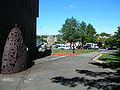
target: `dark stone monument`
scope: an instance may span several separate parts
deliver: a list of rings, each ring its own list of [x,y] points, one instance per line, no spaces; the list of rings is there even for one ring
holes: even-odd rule
[[[0,72],[2,67],[2,70],[5,64],[6,66],[5,61],[3,62],[2,56],[4,56],[3,54],[5,45],[7,40],[8,40],[8,36],[15,24],[17,24],[21,31],[23,35],[23,37],[22,37],[24,41],[25,45],[27,45],[28,49],[29,49],[28,52],[29,62],[31,62],[36,59],[36,20],[38,16],[39,0],[0,0]],[[1,64],[3,63],[4,65]]]
[[[26,69],[27,67],[28,60],[27,57],[27,48],[23,40],[23,36],[21,31],[20,30],[20,29],[15,27],[15,29],[14,27],[10,33],[9,33],[4,49],[2,61],[2,66],[1,73],[3,74],[10,73],[14,73],[22,71]]]

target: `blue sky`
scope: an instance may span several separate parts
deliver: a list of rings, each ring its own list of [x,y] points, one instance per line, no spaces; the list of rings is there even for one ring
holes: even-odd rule
[[[37,20],[37,35],[54,35],[59,34],[58,30],[60,30],[66,19],[66,18],[70,18],[73,17],[79,21],[80,22],[84,21],[85,22],[88,24],[89,23],[91,23],[94,27],[95,28],[97,33],[100,33],[105,32],[110,34],[114,34],[114,33],[117,29],[116,27],[120,26],[120,0],[40,0],[39,9],[39,18]]]

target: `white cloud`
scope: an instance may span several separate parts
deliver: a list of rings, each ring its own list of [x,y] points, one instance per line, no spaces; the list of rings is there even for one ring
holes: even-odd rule
[[[67,6],[65,8],[67,9],[71,9],[75,7],[72,5]]]
[[[74,6],[73,5],[69,5],[69,8],[74,8]]]

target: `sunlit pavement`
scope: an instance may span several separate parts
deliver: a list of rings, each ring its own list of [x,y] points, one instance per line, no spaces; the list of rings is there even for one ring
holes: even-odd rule
[[[100,54],[100,52],[95,52],[97,53],[82,54],[78,55],[64,56],[50,56],[43,58],[35,60],[35,65],[29,69],[25,71],[19,73],[6,75],[0,75],[0,90],[119,90],[120,86],[120,80],[119,76],[116,72],[112,72],[100,66],[100,65],[90,59]]]

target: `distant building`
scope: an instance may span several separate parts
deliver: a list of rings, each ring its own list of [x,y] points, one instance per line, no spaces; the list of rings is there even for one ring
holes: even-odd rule
[[[24,37],[24,41],[27,46],[28,46],[29,50],[29,59],[35,59],[36,56],[35,51],[36,53],[35,47],[36,49],[36,17],[38,17],[38,8],[39,0],[0,0],[0,59],[2,58],[2,54],[6,40],[9,33],[15,25],[16,23],[18,27],[18,29],[19,27],[22,32]]]
[[[54,43],[57,42],[58,42],[58,40],[56,36],[54,38]]]
[[[52,46],[55,42],[54,40],[54,36],[53,35],[49,35],[47,38],[47,41],[48,45]]]

